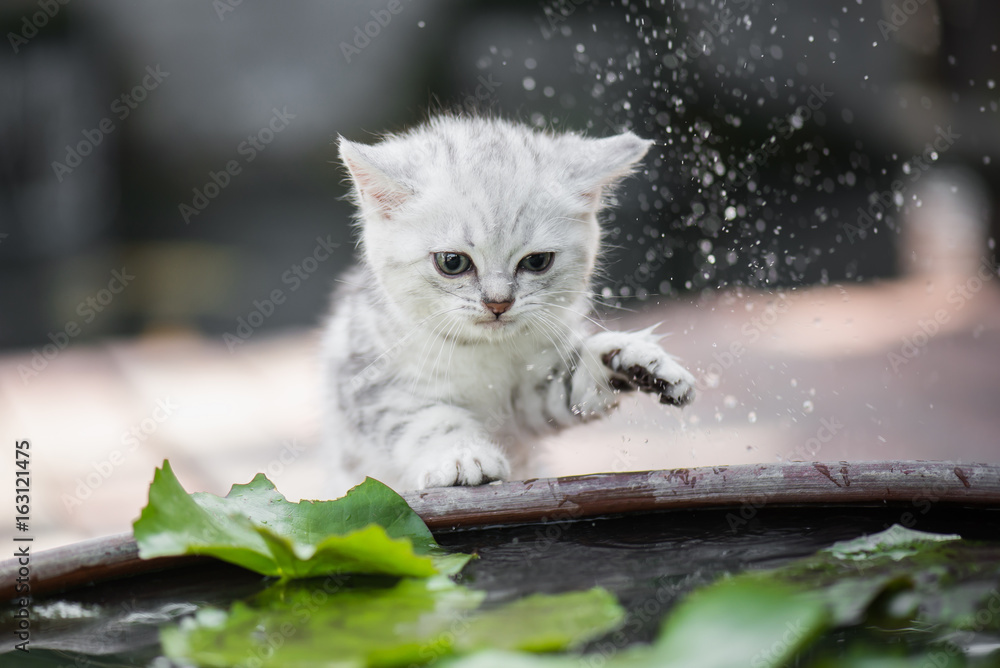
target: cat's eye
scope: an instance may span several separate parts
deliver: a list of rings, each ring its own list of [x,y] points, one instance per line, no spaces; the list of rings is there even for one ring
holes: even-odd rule
[[[536,253],[525,256],[520,262],[518,267],[525,270],[538,273],[542,272],[549,268],[553,260],[554,256],[554,252],[546,252],[542,253]]]
[[[450,252],[438,252],[434,254],[434,259],[436,266],[441,273],[447,276],[456,276],[464,273],[471,269],[473,265],[471,259],[465,254]]]

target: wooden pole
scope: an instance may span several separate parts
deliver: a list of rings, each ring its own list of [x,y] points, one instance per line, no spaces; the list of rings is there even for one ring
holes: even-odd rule
[[[438,488],[404,493],[404,498],[434,532],[455,528],[520,523],[564,521],[598,516],[680,509],[737,507],[747,502],[758,506],[859,505],[912,505],[918,501],[960,507],[1000,507],[1000,465],[929,462],[851,462],[799,463],[795,462],[604,474],[495,483],[476,487]],[[86,584],[194,563],[209,557],[189,556],[141,560],[131,532],[82,542],[30,555],[30,593],[35,596]],[[16,598],[20,564],[13,558],[0,563],[0,594],[5,599]]]

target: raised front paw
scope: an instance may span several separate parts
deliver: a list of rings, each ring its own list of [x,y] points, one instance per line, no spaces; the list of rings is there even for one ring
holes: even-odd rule
[[[504,480],[510,476],[510,466],[505,456],[493,444],[472,444],[438,448],[422,455],[413,472],[414,487],[420,489],[432,487],[442,487],[462,485],[474,486],[497,480]]]
[[[616,385],[658,395],[660,403],[683,406],[694,400],[694,390],[695,378],[669,355],[656,343],[647,339],[641,334],[623,334],[617,346],[609,349],[602,353],[601,360],[614,374],[612,381],[618,381]]]

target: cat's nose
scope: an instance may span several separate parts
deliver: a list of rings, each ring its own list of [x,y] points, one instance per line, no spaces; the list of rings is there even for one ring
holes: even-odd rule
[[[509,310],[513,304],[513,300],[508,301],[498,302],[483,302],[484,306],[493,313],[497,317]]]

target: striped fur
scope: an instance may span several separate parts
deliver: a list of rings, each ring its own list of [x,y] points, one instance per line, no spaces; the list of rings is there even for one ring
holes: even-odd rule
[[[537,443],[542,437],[611,411],[622,389],[637,389],[658,394],[662,402],[682,405],[693,397],[693,378],[658,346],[652,332],[589,334],[590,282],[600,244],[599,214],[605,194],[633,169],[651,144],[630,133],[595,140],[572,134],[546,134],[502,120],[440,116],[404,135],[390,135],[372,146],[340,139],[341,157],[350,175],[360,237],[360,264],[345,275],[323,338],[324,374],[327,391],[324,440],[331,466],[332,487],[340,491],[368,474],[400,489],[480,483],[527,472]],[[470,257],[475,268],[459,276],[447,276],[435,267],[435,252],[463,253]],[[518,264],[529,254],[554,252],[553,264],[543,272],[531,272]],[[495,316],[484,303],[513,301],[508,311]]]

